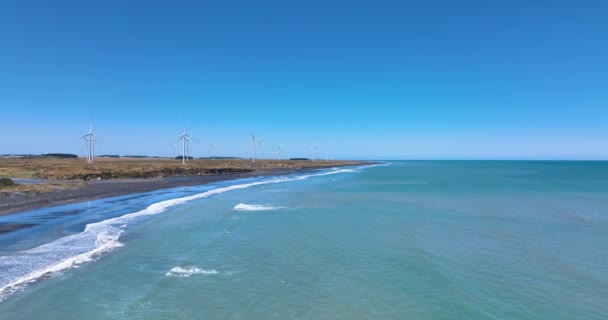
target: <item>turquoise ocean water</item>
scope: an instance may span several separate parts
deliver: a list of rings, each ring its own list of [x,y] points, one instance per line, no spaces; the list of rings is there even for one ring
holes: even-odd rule
[[[380,166],[334,169],[277,177],[261,177],[119,197],[1,216],[0,224],[32,224],[26,229],[0,234],[0,319],[608,319],[608,162],[394,161]]]

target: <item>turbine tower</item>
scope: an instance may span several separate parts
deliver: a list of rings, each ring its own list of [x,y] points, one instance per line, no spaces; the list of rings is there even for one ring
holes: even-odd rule
[[[94,145],[96,141],[96,137],[93,133],[92,125],[91,123],[89,132],[81,137],[81,138],[85,140],[87,147],[87,163],[92,163],[94,159]]]
[[[313,144],[311,148],[312,156],[312,161],[315,161],[315,153],[318,149],[316,145],[317,144]]]

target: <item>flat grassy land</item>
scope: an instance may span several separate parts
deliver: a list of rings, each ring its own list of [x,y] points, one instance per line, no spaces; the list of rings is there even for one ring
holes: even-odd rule
[[[184,166],[180,160],[149,158],[151,159],[107,158],[96,158],[94,163],[89,164],[83,159],[35,158],[31,159],[21,158],[0,158],[0,177],[48,179],[58,181],[82,181],[106,179],[137,178],[148,178],[178,176],[248,172],[257,170],[288,169],[300,169],[355,165],[365,163],[357,161],[329,161],[319,160],[315,161],[297,160],[257,160],[253,162],[249,160],[226,160],[196,159],[188,161]]]

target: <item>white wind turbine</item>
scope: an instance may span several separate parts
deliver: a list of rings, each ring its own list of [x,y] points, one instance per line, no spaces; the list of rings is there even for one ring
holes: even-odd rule
[[[256,140],[254,135],[251,131],[250,134],[251,132],[252,142],[252,162],[255,162],[255,146]]]
[[[216,148],[214,145],[215,144],[210,144],[211,150],[211,159],[213,160],[215,156],[215,152]]]
[[[272,146],[273,161],[274,160],[279,160],[279,151],[280,153],[279,148],[281,147],[277,146]]]
[[[277,152],[278,158],[276,159],[281,160],[282,146],[279,145],[277,148]]]
[[[174,144],[170,144],[170,146],[172,150],[172,159],[175,159],[175,146]]]
[[[183,151],[182,164],[185,164],[189,155],[189,150],[190,140],[198,141],[188,134],[187,133],[185,127],[184,130],[178,141],[178,143],[181,139],[183,143]]]
[[[326,146],[326,161],[329,161],[329,153],[330,147],[328,143]]]
[[[190,153],[191,140],[197,142],[195,143],[200,143],[199,141],[194,138],[190,136],[188,137],[187,150],[186,148],[187,153],[187,157],[186,158],[188,162],[190,158],[193,158]]]
[[[311,148],[312,156],[312,161],[315,161],[315,153],[318,149],[316,145],[317,144],[313,144]]]
[[[260,145],[260,156],[259,158],[260,160],[263,159],[263,151],[264,141],[260,140],[258,140],[258,144]]]
[[[87,161],[88,163],[92,163],[94,159],[94,145],[96,142],[96,137],[93,133],[92,125],[91,123],[89,132],[81,137],[81,138],[85,140],[87,147]]]
[[[88,138],[89,137],[88,134],[82,137],[80,137],[84,139],[87,152],[87,163],[90,163],[91,161],[91,149],[90,144],[91,144]]]

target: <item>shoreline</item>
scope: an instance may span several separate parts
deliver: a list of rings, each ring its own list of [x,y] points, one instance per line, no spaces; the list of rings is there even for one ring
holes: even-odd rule
[[[302,172],[306,172],[324,169],[325,168],[308,168],[304,169],[263,169],[250,172],[188,176],[178,176],[158,178],[132,179],[118,179],[95,181],[91,181],[80,187],[65,189],[59,189],[44,193],[33,194],[19,193],[8,193],[0,194],[0,216],[20,213],[26,211],[42,208],[81,202],[124,195],[148,192],[157,190],[208,184],[214,182],[266,176],[279,176]]]

